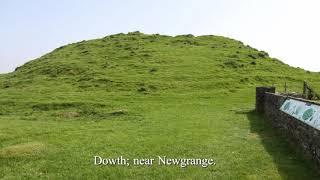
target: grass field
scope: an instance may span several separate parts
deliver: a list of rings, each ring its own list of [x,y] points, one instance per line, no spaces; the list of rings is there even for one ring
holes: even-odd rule
[[[173,37],[157,35],[146,35],[136,32],[128,34],[119,34],[95,40],[81,42],[62,47],[19,68],[14,73],[0,75],[0,178],[5,179],[100,179],[104,178],[109,179],[318,179],[319,175],[310,162],[306,160],[263,118],[254,112],[255,87],[261,85],[277,85],[281,91],[283,83],[288,82],[290,91],[299,91],[302,80],[307,80],[318,89],[319,73],[314,73],[290,67],[276,59],[271,58],[264,52],[256,50],[237,41],[223,37],[213,36],[194,37],[190,35]],[[217,165],[206,168],[196,167],[161,166],[156,164],[152,166],[95,166],[92,158],[96,155],[108,158],[122,156],[130,159],[137,158],[155,158],[160,155],[175,158],[213,158]]]

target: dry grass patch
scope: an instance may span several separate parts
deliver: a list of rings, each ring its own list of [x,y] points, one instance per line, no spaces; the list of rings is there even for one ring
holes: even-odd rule
[[[0,148],[0,158],[6,158],[17,157],[34,156],[38,155],[43,152],[46,148],[46,147],[43,143],[37,142],[28,142],[30,143],[26,143],[14,145],[2,148],[1,150]]]
[[[66,118],[70,118],[79,117],[80,115],[80,113],[78,112],[63,112],[65,113],[61,113],[60,116]]]

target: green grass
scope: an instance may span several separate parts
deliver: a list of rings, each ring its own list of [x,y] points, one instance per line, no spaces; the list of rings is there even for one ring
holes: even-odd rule
[[[308,80],[316,89],[320,87],[318,73],[310,73],[300,69],[293,68],[261,52],[232,39],[216,36],[206,36],[194,37],[190,35],[173,37],[158,35],[146,35],[139,33],[112,35],[104,38],[76,43],[59,48],[54,51],[26,64],[10,74],[0,75],[0,178],[6,179],[37,178],[64,179],[212,179],[315,179],[320,178],[310,162],[306,160],[265,120],[254,112],[255,86],[276,84],[281,91],[285,81],[289,86],[289,90],[300,92],[303,80]],[[106,166],[98,167],[93,164],[93,158],[96,154],[106,158],[122,156],[129,158],[155,158],[159,155],[175,158],[213,158],[217,164],[208,168],[192,167],[182,168],[174,166]]]

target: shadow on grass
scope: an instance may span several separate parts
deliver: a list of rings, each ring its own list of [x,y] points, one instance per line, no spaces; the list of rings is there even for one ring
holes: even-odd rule
[[[254,111],[241,112],[247,115],[248,119],[250,122],[251,129],[251,133],[255,133],[258,134],[266,151],[271,155],[280,175],[281,175],[282,179],[320,179],[320,175],[315,171],[317,170],[313,167],[313,163],[309,160],[307,160],[303,157],[303,153],[293,146],[289,144],[289,142],[285,136],[281,134],[280,130],[273,128],[270,122],[262,116]]]

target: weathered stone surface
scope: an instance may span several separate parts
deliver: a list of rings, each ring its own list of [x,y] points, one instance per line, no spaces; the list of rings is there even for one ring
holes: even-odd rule
[[[256,90],[256,108],[257,112],[262,113],[264,113],[264,102],[265,94],[266,92],[275,93],[275,87],[257,87]]]
[[[271,122],[273,126],[277,128],[283,133],[287,136],[291,144],[301,148],[307,157],[311,157],[316,163],[318,165],[320,165],[320,131],[283,112],[279,109],[287,98],[299,100],[301,101],[319,105],[318,103],[306,100],[293,97],[285,96],[274,93],[275,89],[267,89],[266,87],[257,88],[256,103],[256,109],[258,113],[264,114],[267,119]]]

